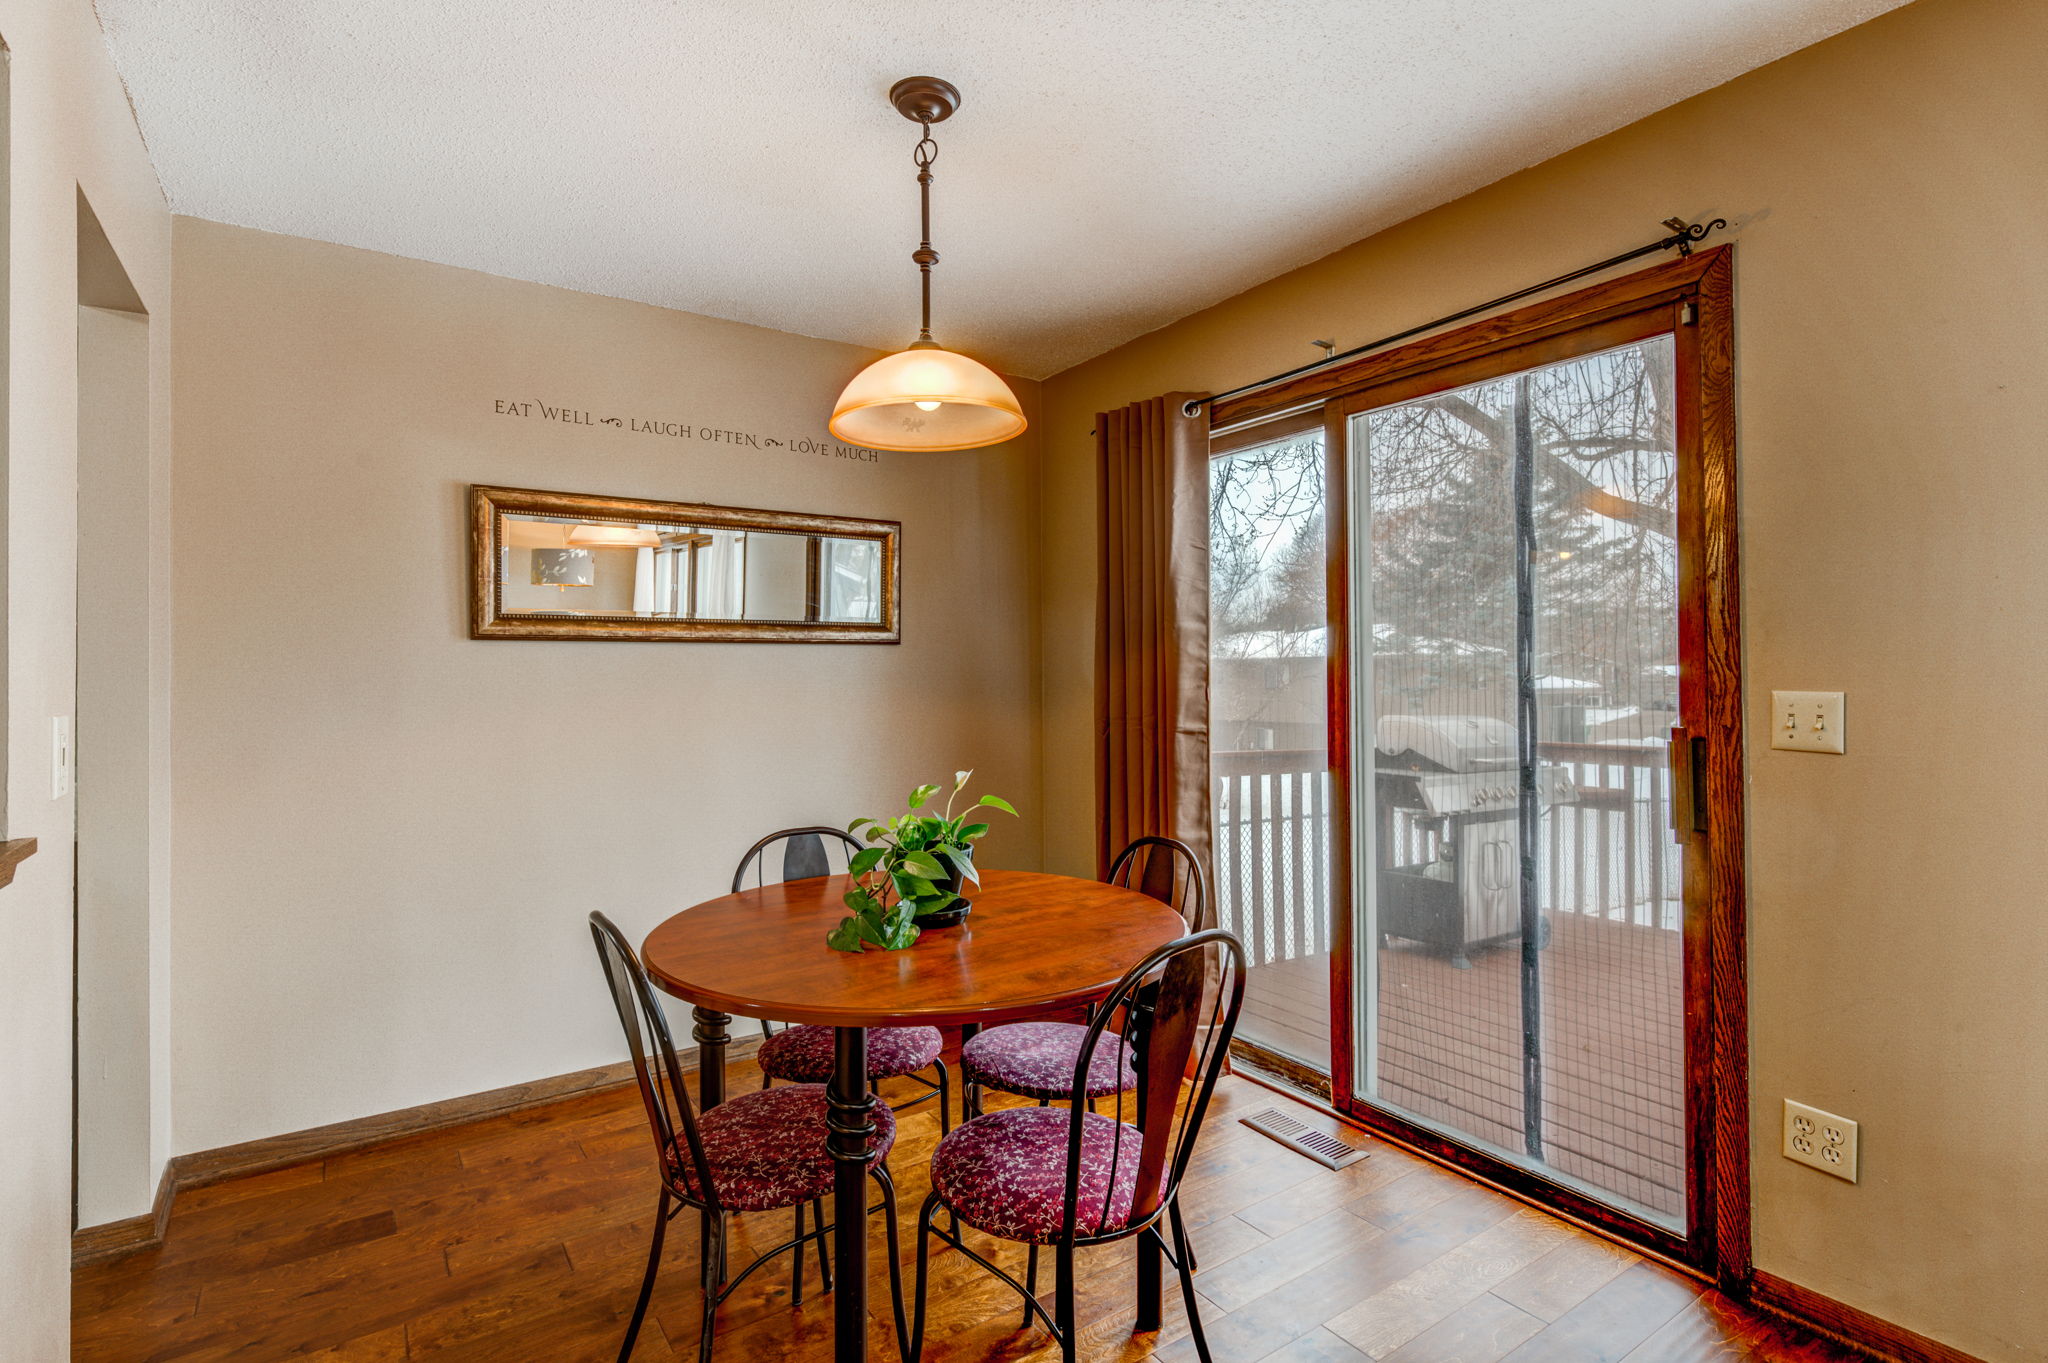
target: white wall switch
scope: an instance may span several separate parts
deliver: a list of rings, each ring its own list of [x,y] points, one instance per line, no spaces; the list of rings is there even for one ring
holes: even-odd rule
[[[1844,694],[1839,692],[1772,691],[1771,745],[1773,749],[1840,754],[1844,753]]]
[[[1858,1123],[1791,1100],[1784,1100],[1783,1153],[1787,1158],[1816,1168],[1852,1183],[1858,1182]]]
[[[52,799],[64,799],[72,791],[74,757],[72,737],[72,720],[69,715],[53,718],[52,741]]]

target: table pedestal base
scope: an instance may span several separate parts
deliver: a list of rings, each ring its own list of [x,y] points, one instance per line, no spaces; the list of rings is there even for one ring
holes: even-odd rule
[[[726,1053],[730,1040],[728,1028],[733,1018],[729,1014],[699,1006],[693,1009],[694,1025],[691,1033],[699,1047],[700,1070],[699,1083],[699,1111],[707,1111],[725,1100]]]
[[[870,1142],[876,1129],[871,1112],[876,1100],[867,1081],[867,1029],[855,1027],[835,1028],[835,1070],[828,1092],[827,1147],[836,1163],[834,1247],[835,1265],[835,1358],[838,1363],[865,1363],[867,1355],[867,1244],[866,1199]]]

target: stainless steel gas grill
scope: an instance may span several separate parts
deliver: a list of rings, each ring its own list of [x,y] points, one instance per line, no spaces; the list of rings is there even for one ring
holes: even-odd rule
[[[1376,724],[1378,890],[1377,927],[1382,939],[1403,938],[1448,951],[1455,966],[1469,969],[1471,948],[1519,939],[1521,930],[1517,837],[1518,769],[1514,728],[1505,721],[1481,716],[1384,716]],[[1566,767],[1542,763],[1535,774],[1539,808],[1576,799],[1576,789]],[[1434,850],[1434,857],[1397,864],[1417,842]],[[1548,916],[1541,920],[1537,946],[1548,944]]]

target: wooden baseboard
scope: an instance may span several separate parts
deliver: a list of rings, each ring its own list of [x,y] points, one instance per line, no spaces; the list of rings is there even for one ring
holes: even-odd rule
[[[311,1162],[438,1130],[615,1089],[635,1082],[631,1062],[623,1062],[300,1131],[173,1157],[164,1171],[152,1212],[73,1232],[73,1267],[146,1250],[161,1245],[177,1192]],[[728,1050],[729,1062],[750,1058],[760,1043],[759,1036],[733,1040]],[[680,1057],[686,1074],[699,1068],[694,1048]]]
[[[162,1242],[168,1221],[174,1190],[173,1175],[175,1160],[166,1164],[155,1193],[151,1212],[74,1231],[72,1243],[72,1265],[74,1269],[84,1264],[120,1257],[154,1247]]]
[[[1759,1269],[1751,1274],[1750,1299],[1755,1306],[1796,1322],[1839,1342],[1874,1354],[1893,1363],[1984,1363],[1974,1356]]]

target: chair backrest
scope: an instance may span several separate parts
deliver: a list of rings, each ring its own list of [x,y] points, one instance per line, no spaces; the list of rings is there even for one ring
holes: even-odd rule
[[[674,1186],[683,1184],[679,1162],[686,1155],[695,1171],[695,1186],[703,1195],[696,1199],[716,1209],[716,1193],[667,1021],[633,949],[618,928],[601,911],[590,914],[591,931],[610,993],[626,1038],[664,1179]]]
[[[754,886],[829,875],[845,869],[846,859],[864,848],[859,840],[841,829],[823,826],[782,829],[761,839],[742,858],[733,876],[732,893],[745,889],[749,871],[754,871]],[[778,842],[784,843],[781,875],[771,882],[767,873],[767,851]],[[844,850],[837,867],[833,866],[832,847]]]
[[[1206,879],[1198,858],[1186,844],[1168,837],[1146,836],[1132,840],[1118,855],[1105,879],[1107,883],[1140,891],[1176,909],[1192,930],[1204,927],[1208,893]]]
[[[1142,1225],[1173,1197],[1186,1169],[1239,1018],[1246,982],[1246,956],[1239,938],[1225,930],[1209,928],[1164,945],[1128,971],[1095,1015],[1081,1048],[1071,1092],[1084,1092],[1098,1048],[1105,1044],[1129,1051],[1137,1035],[1140,1091],[1134,1116],[1141,1133],[1136,1189],[1128,1225]],[[1079,1184],[1083,1128],[1090,1108],[1075,1102],[1070,1126],[1065,1232],[1070,1236],[1079,1222]],[[1090,1209],[1092,1225],[1099,1225],[1117,1180],[1117,1164],[1128,1157],[1120,1147],[1112,1154],[1109,1178],[1102,1184],[1105,1205]],[[1115,1097],[1114,1120],[1125,1121],[1129,1098],[1121,1091]],[[1179,1102],[1183,1077],[1193,1084],[1187,1103]],[[1122,1018],[1121,1031],[1107,1030],[1115,1018]]]

